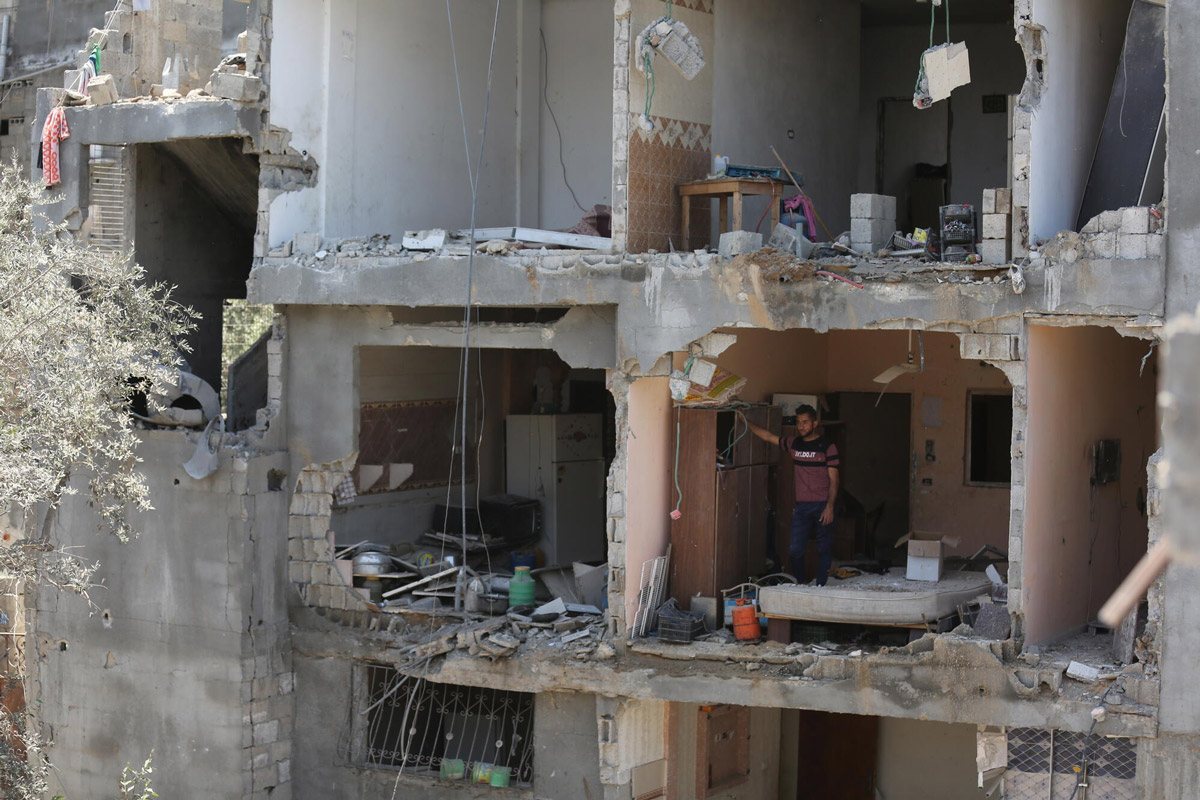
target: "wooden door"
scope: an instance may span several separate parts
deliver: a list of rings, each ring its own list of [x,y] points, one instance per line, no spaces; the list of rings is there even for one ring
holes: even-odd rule
[[[766,544],[768,511],[768,478],[769,468],[766,464],[748,467],[749,479],[746,483],[748,492],[746,500],[746,523],[745,540],[746,544],[745,567],[748,575],[757,576],[761,574],[764,568],[767,556]]]
[[[749,467],[717,471],[715,480],[716,486],[716,503],[713,570],[713,591],[704,593],[720,597],[720,591],[744,581],[746,577],[745,571],[746,553],[744,505],[749,496]]]
[[[681,608],[690,608],[690,598],[698,593],[714,597],[714,582],[716,497],[714,480],[716,441],[715,411],[700,409],[675,409],[679,439],[678,475],[672,474],[669,485],[674,493],[676,476],[682,497],[680,518],[671,522],[670,596],[674,597]],[[675,466],[673,457],[669,466],[674,474]]]
[[[799,746],[797,756],[797,800],[875,800],[875,780],[879,722],[877,717],[810,711],[799,711]]]

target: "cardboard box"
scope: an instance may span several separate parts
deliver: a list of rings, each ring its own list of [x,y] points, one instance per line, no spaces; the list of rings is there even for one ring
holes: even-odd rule
[[[913,531],[901,538],[896,544],[897,548],[907,544],[907,561],[906,576],[908,580],[935,582],[940,580],[943,570],[943,558],[945,549],[958,546],[960,540],[956,537],[933,533]]]

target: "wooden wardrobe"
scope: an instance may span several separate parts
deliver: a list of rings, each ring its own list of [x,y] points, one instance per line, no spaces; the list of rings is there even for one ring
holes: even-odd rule
[[[670,594],[682,609],[690,609],[690,598],[697,595],[720,598],[720,592],[761,573],[766,557],[766,537],[770,487],[769,470],[777,459],[778,449],[754,436],[745,425],[743,418],[776,433],[780,432],[780,409],[765,405],[741,409],[675,408],[674,415],[678,440],[678,471],[671,476],[671,489],[675,498],[676,477],[682,498],[680,518],[671,522]],[[675,459],[671,458],[671,470],[675,473]],[[722,456],[722,466],[718,466],[718,456]]]

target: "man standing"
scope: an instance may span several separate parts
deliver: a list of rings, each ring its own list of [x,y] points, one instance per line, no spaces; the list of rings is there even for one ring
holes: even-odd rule
[[[840,459],[836,446],[818,433],[817,411],[810,406],[801,404],[796,411],[796,437],[781,437],[752,423],[747,422],[752,433],[760,439],[780,447],[793,463],[795,502],[793,509],[790,548],[790,568],[800,582],[805,583],[804,557],[809,538],[815,533],[818,549],[818,564],[815,585],[826,586],[832,562],[836,500],[838,492]]]

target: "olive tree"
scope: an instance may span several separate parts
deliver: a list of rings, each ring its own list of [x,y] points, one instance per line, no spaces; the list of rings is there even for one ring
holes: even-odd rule
[[[60,545],[55,532],[55,511],[66,496],[85,493],[102,531],[128,540],[133,534],[126,513],[150,508],[147,486],[138,471],[137,436],[127,409],[134,392],[153,394],[174,378],[185,335],[192,325],[193,312],[171,301],[169,287],[146,283],[144,271],[125,254],[100,251],[76,240],[65,228],[39,216],[38,206],[45,198],[41,188],[21,178],[15,164],[0,170],[0,515],[7,513],[14,525],[0,527],[0,575],[32,587],[48,586],[86,596],[97,564],[89,563]],[[0,793],[7,797],[37,797],[45,787],[39,743],[25,711],[7,706],[0,718]],[[20,683],[20,675],[10,677],[7,684]]]

